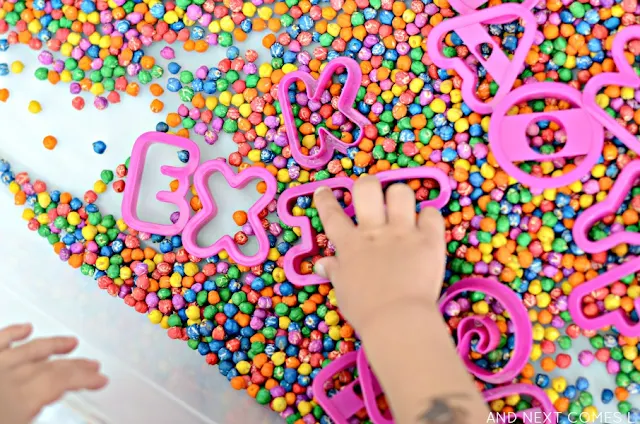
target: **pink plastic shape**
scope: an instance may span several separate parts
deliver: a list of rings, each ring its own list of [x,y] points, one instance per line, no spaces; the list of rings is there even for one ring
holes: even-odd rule
[[[542,189],[556,188],[569,185],[578,180],[590,171],[597,162],[602,152],[604,132],[602,126],[591,118],[587,111],[581,108],[581,92],[565,84],[550,82],[540,82],[522,86],[511,92],[509,96],[497,105],[491,119],[489,127],[489,141],[492,152],[496,160],[506,173],[520,182],[533,188]],[[552,120],[562,123],[566,132],[566,142],[561,151],[547,155],[535,152],[531,147],[526,136],[526,130],[529,125],[542,120]],[[539,162],[572,157],[585,156],[581,163],[573,170],[558,177],[535,177],[519,169],[513,162],[522,161],[535,161]],[[515,115],[508,115],[509,110],[515,105],[531,100],[545,98],[557,98],[571,103],[578,108],[565,110]]]
[[[597,253],[609,250],[620,244],[625,243],[635,245],[640,245],[640,233],[625,231],[616,232],[601,240],[595,241],[591,241],[588,235],[590,230],[596,223],[609,215],[615,214],[629,193],[640,176],[640,160],[634,160],[626,165],[617,177],[616,181],[605,199],[582,212],[577,218],[572,231],[575,242],[581,249],[588,253]]]
[[[583,298],[598,290],[608,287],[615,282],[631,274],[637,273],[640,269],[640,258],[635,258],[577,286],[571,292],[568,299],[568,309],[574,322],[581,328],[587,330],[599,330],[605,327],[614,326],[622,335],[632,337],[640,336],[640,324],[632,321],[625,311],[621,308],[611,311],[606,312],[599,316],[595,317],[587,317],[582,310],[582,306]],[[640,297],[634,300],[634,307],[636,312],[640,314]]]
[[[364,402],[356,393],[355,389],[359,383],[359,380],[355,380],[344,387],[336,394],[333,397],[329,398],[326,392],[325,386],[328,382],[332,382],[335,375],[345,370],[353,367],[357,365],[358,352],[348,352],[333,361],[319,372],[313,381],[312,386],[315,399],[335,424],[349,424],[349,419],[359,411],[365,407]],[[378,386],[379,394],[382,393],[382,389]]]
[[[316,234],[311,226],[310,220],[305,216],[296,217],[289,211],[298,196],[311,196],[318,187],[325,186],[334,189],[351,190],[354,181],[347,177],[339,177],[302,185],[287,189],[279,197],[277,207],[278,216],[284,223],[290,226],[299,227],[301,231],[301,240],[285,254],[284,263],[284,270],[288,280],[296,286],[317,285],[330,281],[313,273],[305,275],[299,272],[301,262],[306,258],[318,254],[318,248],[314,240]],[[447,204],[451,195],[451,185],[448,177],[440,168],[430,167],[415,167],[386,171],[376,174],[383,185],[399,181],[413,179],[435,179],[440,187],[439,196],[435,199],[421,202],[419,207],[431,206],[437,208],[441,208]],[[352,218],[354,214],[353,206],[351,205],[344,210]]]
[[[511,92],[514,82],[524,66],[526,57],[534,41],[537,28],[535,17],[526,7],[518,4],[508,3],[445,20],[433,28],[427,40],[427,51],[434,64],[441,68],[455,70],[462,79],[462,85],[461,90],[464,101],[473,111],[483,114],[490,114],[496,105]],[[485,102],[476,96],[476,88],[478,81],[476,70],[472,69],[466,61],[456,57],[448,58],[443,53],[443,41],[447,34],[453,31],[458,35],[470,52],[492,77],[499,86],[498,90],[491,101]],[[501,45],[494,40],[483,26],[499,21],[512,20],[520,17],[524,22],[524,32],[511,59],[501,50]],[[481,44],[490,44],[493,49],[491,54],[486,60],[480,52]]]
[[[279,196],[277,204],[277,216],[287,225],[300,228],[301,233],[299,242],[288,250],[284,258],[284,271],[288,281],[297,286],[318,285],[330,281],[314,273],[304,275],[299,272],[302,261],[306,258],[317,254],[320,250],[315,242],[316,233],[309,219],[305,216],[295,216],[289,211],[299,196],[311,196],[320,187],[325,186],[335,190],[342,190],[351,191],[353,180],[347,177],[338,177],[289,188]],[[350,216],[354,216],[353,205],[349,205],[344,211]]]
[[[182,240],[185,248],[189,253],[201,258],[205,258],[215,255],[224,250],[228,253],[229,257],[239,264],[247,266],[253,266],[258,265],[266,260],[270,248],[267,234],[258,215],[274,199],[277,192],[277,181],[266,169],[257,167],[250,167],[236,174],[228,164],[221,160],[215,159],[203,163],[196,171],[194,177],[194,185],[202,204],[202,209],[187,223],[182,234]],[[250,256],[244,254],[229,235],[225,235],[208,247],[200,247],[197,242],[197,235],[206,224],[217,215],[217,205],[210,192],[208,185],[209,177],[216,172],[220,172],[232,188],[244,188],[251,180],[260,179],[266,183],[266,192],[247,212],[248,222],[255,234],[258,244],[258,250],[257,254]]]
[[[153,234],[168,236],[179,234],[183,230],[190,218],[190,207],[186,197],[190,187],[190,177],[195,172],[200,160],[200,153],[196,143],[186,138],[159,132],[148,132],[143,134],[135,141],[130,159],[127,178],[121,210],[124,222],[133,229]],[[138,218],[137,210],[143,174],[145,167],[148,150],[153,145],[164,145],[172,146],[189,152],[189,160],[184,167],[176,167],[164,165],[160,167],[160,172],[164,175],[177,179],[179,183],[176,192],[166,191],[159,191],[156,195],[156,199],[161,202],[174,204],[178,207],[179,217],[175,223],[169,225],[147,222]]]
[[[487,402],[515,395],[523,395],[531,397],[535,402],[532,408],[515,413],[515,417],[521,419],[524,424],[532,424],[541,423],[550,424],[557,423],[558,416],[557,411],[544,391],[538,387],[530,384],[520,384],[511,384],[490,389],[482,392],[484,397]],[[497,415],[496,422],[503,423],[513,422],[513,416]]]
[[[370,419],[376,424],[393,424],[394,421],[389,412],[383,414],[378,407],[377,398],[382,392],[380,384],[377,378],[371,369],[366,356],[364,349],[360,349],[358,352],[357,363],[361,388],[365,406]]]
[[[497,373],[493,373],[474,364],[469,358],[472,340],[477,337],[476,351],[482,354],[487,354],[497,348],[501,341],[501,334],[496,323],[488,316],[479,317],[475,316],[466,317],[461,320],[457,329],[458,335],[458,341],[457,350],[466,366],[468,371],[482,381],[493,384],[500,384],[509,383],[517,377],[527,363],[533,346],[533,337],[531,325],[527,311],[519,297],[507,286],[497,281],[483,278],[467,278],[456,283],[448,289],[439,302],[440,313],[444,313],[448,303],[461,293],[472,291],[479,291],[498,301],[509,314],[515,334],[515,346],[508,363]],[[393,424],[393,419],[383,416],[377,405],[376,398],[380,394],[377,390],[379,384],[369,367],[363,350],[360,350],[357,360],[360,383],[365,405],[370,418],[377,424]],[[542,393],[549,403],[548,398]]]
[[[347,148],[358,144],[364,136],[363,126],[371,124],[369,120],[352,107],[361,84],[362,72],[359,65],[355,60],[344,57],[339,57],[328,62],[317,80],[306,72],[296,71],[286,74],[278,84],[278,95],[287,135],[292,156],[300,166],[310,169],[318,169],[324,167],[332,158],[335,151],[346,153]],[[318,142],[319,150],[317,154],[309,156],[302,153],[300,149],[300,140],[289,96],[289,88],[299,81],[304,83],[309,100],[319,101],[325,88],[339,69],[345,69],[347,73],[347,78],[337,103],[337,110],[342,113],[344,117],[356,124],[360,130],[358,138],[351,143],[344,143],[324,128],[318,128]]]
[[[640,153],[640,142],[635,135],[631,134],[623,127],[602,108],[596,102],[596,97],[600,90],[606,86],[613,85],[624,87],[640,88],[640,79],[625,57],[624,52],[627,43],[635,39],[640,39],[640,25],[636,25],[625,28],[616,34],[612,44],[611,53],[618,72],[607,72],[598,74],[589,80],[585,86],[583,93],[583,98],[584,108],[623,143],[630,149],[634,150],[636,153]]]
[[[493,384],[500,384],[510,382],[516,378],[529,359],[532,347],[533,339],[532,329],[528,313],[521,299],[507,286],[497,281],[484,278],[466,278],[452,285],[445,293],[439,302],[441,312],[444,313],[447,304],[461,293],[471,291],[478,291],[498,301],[509,314],[515,336],[515,346],[508,363],[497,373],[493,373],[474,364],[468,357],[471,350],[471,341],[476,335],[479,339],[475,349],[482,354],[486,354],[496,349],[500,342],[500,332],[495,322],[488,317],[466,317],[461,320],[458,327],[458,351],[469,371],[480,380]]]

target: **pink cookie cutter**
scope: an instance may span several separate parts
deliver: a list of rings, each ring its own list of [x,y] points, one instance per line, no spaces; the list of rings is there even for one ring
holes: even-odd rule
[[[612,214],[616,213],[640,176],[640,160],[634,160],[625,166],[618,176],[613,186],[605,199],[582,212],[576,219],[572,232],[576,244],[583,250],[588,253],[597,253],[609,250],[620,244],[625,243],[636,245],[640,245],[640,233],[625,231],[616,232],[601,240],[597,241],[591,241],[588,235],[591,228],[600,220]]]
[[[190,207],[186,197],[190,187],[190,178],[197,168],[200,160],[200,153],[196,143],[186,138],[159,132],[148,132],[143,134],[135,141],[129,163],[127,183],[125,187],[121,211],[124,220],[127,225],[136,230],[158,235],[171,236],[179,234],[184,228],[190,218]],[[179,184],[176,192],[166,191],[159,191],[156,195],[156,199],[161,202],[174,204],[178,207],[179,215],[178,219],[175,223],[168,225],[153,223],[138,219],[137,209],[144,168],[149,148],[153,145],[163,145],[161,144],[173,146],[189,152],[189,160],[184,167],[176,167],[164,165],[159,168],[162,174],[178,180]]]
[[[349,424],[349,419],[365,407],[364,401],[357,395],[355,389],[360,385],[358,378],[344,387],[336,394],[333,397],[329,398],[326,392],[326,385],[333,381],[333,377],[342,371],[351,368],[360,364],[361,351],[355,352],[349,352],[341,356],[322,369],[313,381],[312,386],[315,399],[331,419],[337,424]],[[382,389],[374,376],[373,386],[374,402],[376,397],[382,393]],[[362,370],[358,367],[358,371],[362,379]]]
[[[347,148],[358,144],[364,136],[363,127],[372,123],[368,119],[352,107],[361,84],[362,72],[359,65],[355,60],[344,57],[340,57],[329,61],[317,80],[306,72],[296,71],[286,74],[278,84],[278,95],[291,153],[294,159],[300,166],[310,169],[318,169],[324,167],[332,158],[335,151],[346,153]],[[319,101],[325,88],[337,71],[343,68],[347,71],[347,77],[346,82],[337,102],[337,110],[346,118],[356,124],[360,130],[358,138],[351,143],[344,143],[324,128],[318,128],[319,149],[318,153],[310,156],[302,154],[300,147],[300,140],[289,96],[289,88],[299,81],[304,83],[310,101]]]
[[[305,216],[295,216],[291,213],[290,209],[299,196],[311,196],[320,187],[325,186],[335,190],[344,190],[351,191],[353,180],[347,177],[338,177],[289,188],[279,196],[277,204],[277,214],[284,224],[294,227],[299,227],[301,232],[300,241],[288,250],[284,257],[284,271],[288,281],[297,286],[318,285],[330,281],[314,273],[305,275],[299,272],[302,261],[306,258],[317,254],[320,250],[314,240],[316,234],[309,219]],[[349,205],[344,211],[350,216],[354,216],[353,205]]]
[[[190,253],[201,258],[205,258],[215,255],[224,250],[228,253],[229,257],[239,264],[247,266],[253,266],[258,265],[266,260],[270,248],[267,234],[258,215],[274,199],[277,192],[277,183],[274,177],[265,168],[253,167],[248,168],[236,174],[228,164],[221,160],[215,159],[203,163],[196,171],[194,177],[194,185],[202,204],[202,209],[187,223],[182,234],[182,239],[185,249]],[[238,247],[231,236],[225,235],[208,247],[200,247],[197,242],[197,235],[206,224],[217,215],[217,205],[209,190],[208,179],[214,172],[220,172],[232,188],[244,188],[251,180],[260,179],[266,183],[266,192],[247,212],[248,222],[255,234],[258,244],[258,250],[257,254],[250,256],[245,255]]]
[[[629,42],[635,39],[640,39],[640,25],[634,25],[626,28],[617,33],[614,38],[611,51],[614,62],[619,72],[612,72],[600,73],[589,80],[585,86],[583,93],[583,98],[584,108],[623,143],[630,149],[634,150],[636,153],[640,153],[640,143],[634,134],[630,133],[624,128],[602,108],[595,101],[598,92],[604,87],[611,85],[626,87],[640,88],[640,79],[632,67],[627,61],[624,55],[625,46]]]
[[[495,322],[488,317],[466,317],[461,320],[457,329],[459,337],[458,351],[469,371],[480,380],[493,384],[509,383],[517,377],[528,361],[533,345],[532,329],[527,311],[519,297],[508,287],[496,281],[483,278],[467,278],[456,283],[447,291],[439,303],[439,309],[443,314],[448,303],[463,292],[480,291],[499,302],[509,314],[516,336],[515,345],[510,362],[498,373],[492,373],[474,364],[469,358],[471,342],[476,336],[479,340],[475,349],[482,354],[486,354],[496,349],[501,341],[501,334]],[[319,404],[337,424],[347,424],[349,418],[364,407],[372,421],[377,424],[393,424],[393,418],[382,414],[377,405],[377,398],[381,393],[381,386],[369,366],[363,348],[358,353],[352,352],[337,359],[319,373],[313,385],[314,395]],[[341,371],[354,366],[356,362],[359,378],[331,399],[327,398],[324,388],[325,382]],[[528,385],[510,385],[484,392],[485,398],[491,400],[517,393],[530,394],[531,390]],[[542,410],[553,411],[553,406],[544,392],[534,390],[536,397],[542,405]],[[357,384],[361,385],[362,399],[355,395],[353,388]]]
[[[542,189],[556,188],[570,185],[588,173],[598,161],[602,151],[604,132],[602,126],[591,118],[585,109],[580,108],[582,97],[580,92],[565,84],[550,82],[539,82],[522,86],[513,91],[510,95],[497,105],[491,119],[489,127],[489,141],[493,155],[505,172],[520,182],[533,188]],[[526,136],[527,126],[540,120],[551,120],[559,122],[565,127],[567,139],[561,151],[548,155],[535,152],[531,147]],[[585,156],[582,162],[573,170],[561,176],[540,178],[532,176],[519,169],[513,162],[524,161],[534,161],[541,162],[578,156]],[[542,98],[555,98],[567,101],[579,107],[574,109],[514,115],[508,115],[509,110],[515,105],[528,101]]]
[[[508,363],[497,373],[493,373],[474,364],[469,358],[471,346],[471,340],[475,337],[480,338],[475,349],[482,354],[487,354],[496,349],[501,340],[500,331],[494,321],[487,317],[466,317],[461,320],[458,327],[458,351],[469,371],[480,380],[493,384],[500,384],[510,382],[517,377],[529,359],[533,344],[533,333],[528,313],[521,299],[507,286],[497,281],[484,278],[467,278],[452,285],[445,293],[439,303],[441,312],[444,313],[446,305],[458,295],[464,292],[478,291],[498,301],[508,313],[512,323],[515,336],[515,346]]]
[[[299,269],[303,259],[318,253],[318,247],[314,241],[315,233],[308,218],[304,216],[297,217],[292,215],[290,209],[298,196],[311,196],[318,187],[325,186],[334,189],[352,190],[353,180],[347,177],[338,177],[330,179],[301,185],[287,189],[279,197],[277,207],[278,217],[287,225],[301,228],[301,239],[299,243],[291,248],[285,255],[284,262],[284,270],[288,280],[296,286],[317,285],[330,281],[315,274],[300,274]],[[433,167],[416,167],[399,169],[381,172],[376,175],[383,185],[403,180],[416,179],[435,179],[440,187],[440,195],[435,199],[421,202],[420,207],[429,206],[442,209],[448,202],[451,195],[451,187],[448,176],[440,169]],[[353,206],[351,205],[344,210],[352,218],[354,214]]]
[[[591,330],[599,330],[605,327],[614,326],[623,335],[633,337],[640,336],[640,323],[633,322],[623,309],[619,308],[596,317],[588,317],[583,313],[582,306],[583,299],[594,292],[610,285],[631,274],[636,273],[640,270],[640,258],[635,258],[604,273],[599,275],[591,280],[584,282],[573,289],[568,298],[568,309],[574,322],[582,329]],[[640,314],[640,297],[634,300],[634,308],[636,312]]]
[[[430,59],[440,68],[455,70],[462,79],[462,85],[461,89],[464,101],[473,111],[483,114],[490,114],[499,102],[509,94],[525,62],[526,57],[534,41],[537,28],[535,17],[526,7],[518,4],[508,3],[485,9],[446,20],[434,27],[427,40],[427,49]],[[443,54],[443,41],[446,35],[452,31],[456,33],[467,47],[469,51],[488,72],[499,86],[498,91],[490,102],[485,102],[476,96],[476,87],[478,80],[476,71],[470,67],[467,62],[457,57],[449,58]],[[511,20],[518,17],[524,20],[524,34],[519,40],[519,44],[511,60],[501,49],[501,46],[493,39],[483,26],[498,21]],[[480,52],[481,44],[490,44],[493,49],[491,54],[486,60]]]

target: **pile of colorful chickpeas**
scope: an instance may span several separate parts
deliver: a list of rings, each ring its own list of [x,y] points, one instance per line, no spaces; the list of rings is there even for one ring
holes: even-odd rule
[[[607,132],[600,162],[583,179],[560,189],[534,190],[520,184],[500,169],[488,146],[489,116],[472,112],[462,99],[460,76],[434,65],[426,51],[426,38],[433,27],[457,14],[446,0],[360,0],[210,1],[0,0],[0,52],[19,42],[39,51],[40,68],[33,70],[36,79],[68,83],[75,109],[84,109],[83,91],[93,93],[98,110],[120,101],[121,92],[135,97],[145,85],[155,97],[149,108],[155,113],[165,112],[162,97],[177,94],[182,104],[157,124],[155,130],[218,143],[222,132],[230,135],[237,148],[226,160],[234,167],[263,166],[277,178],[279,193],[291,186],[341,176],[353,177],[403,167],[436,166],[450,175],[454,195],[445,209],[448,261],[445,286],[471,275],[496,276],[523,299],[533,326],[534,350],[519,380],[543,387],[560,415],[560,424],[572,423],[571,416],[594,420],[599,412],[594,402],[612,403],[633,422],[640,422],[640,337],[621,336],[614,329],[584,330],[573,324],[566,300],[574,287],[640,253],[640,247],[622,244],[607,252],[586,255],[574,242],[570,231],[578,214],[606,197],[620,171],[638,155]],[[266,262],[251,268],[230,262],[225,252],[210,258],[196,258],[184,250],[180,236],[165,237],[133,231],[118,217],[101,214],[97,197],[110,188],[121,193],[126,185],[128,162],[100,173],[100,179],[81,198],[54,189],[1,161],[0,177],[23,209],[28,228],[46,238],[59,258],[94,280],[98,286],[165,329],[171,338],[183,340],[228,378],[231,385],[280,413],[290,424],[329,422],[309,387],[325,363],[360,347],[353,328],[341,317],[331,285],[294,287],[283,272],[283,255],[300,240],[300,231],[278,222],[273,203],[264,214],[272,249]],[[354,107],[371,121],[360,144],[335,157],[321,170],[304,169],[292,159],[281,118],[276,86],[284,75],[297,69],[317,76],[326,62],[343,55],[358,60],[363,76]],[[515,86],[546,80],[562,82],[580,90],[592,76],[616,69],[610,54],[612,39],[621,28],[637,23],[640,9],[636,0],[545,1],[533,7],[539,31]],[[303,91],[292,96],[303,147],[310,153],[317,149],[318,129],[325,126],[346,142],[353,140],[331,105],[346,79],[337,76],[320,103],[310,103]],[[640,296],[638,276],[632,275],[595,294],[584,307],[588,317],[622,308],[632,320],[639,321],[632,301]],[[634,135],[638,134],[640,91],[611,85],[598,94],[597,103]],[[615,215],[605,218],[590,233],[595,241],[615,231],[638,231],[639,189],[635,187]],[[563,129],[551,122],[537,122],[527,130],[533,147],[543,154],[560,149],[564,139]],[[215,65],[186,69],[174,60],[176,41],[187,51],[206,52],[210,46],[226,49],[226,57]],[[604,367],[611,376],[611,386],[600,393],[590,393],[589,372],[574,381],[561,375],[575,361],[585,367]],[[319,233],[315,240],[322,255],[334,255],[309,196],[301,196],[294,206],[293,215],[306,215]],[[471,357],[478,365],[495,371],[504,366],[514,342],[506,323],[500,326],[505,340],[495,352]],[[503,311],[476,292],[458,300],[459,314],[470,311],[506,322]],[[516,23],[488,25],[488,31],[506,52],[514,52],[522,28]],[[527,397],[513,396],[490,404],[496,413],[529,408]],[[477,96],[488,100],[498,89],[491,77],[480,66]],[[454,34],[445,38],[445,54],[469,60],[469,51]],[[266,32],[262,42],[271,57],[264,57],[242,43],[253,30]],[[571,162],[550,162],[543,167],[524,163],[522,170],[545,174],[571,169]],[[516,114],[556,107],[552,99],[541,99],[517,106]],[[251,235],[244,210],[234,214],[239,243]],[[435,197],[438,189],[428,181],[414,185],[417,201]],[[628,44],[627,55],[636,72],[640,72],[640,39]],[[352,372],[342,372],[329,390],[336,390],[354,380]],[[23,71],[21,64],[0,64],[0,86],[4,74]],[[575,354],[574,344],[585,337],[592,347]],[[155,42],[163,46],[159,58],[144,53]],[[310,273],[315,257],[302,262],[301,272]],[[8,88],[0,88],[0,102],[11,102]],[[194,212],[202,207],[195,191],[190,202]],[[55,148],[56,138],[44,139],[45,148]],[[100,154],[107,146],[102,142],[93,148]],[[454,331],[457,319],[447,321]]]

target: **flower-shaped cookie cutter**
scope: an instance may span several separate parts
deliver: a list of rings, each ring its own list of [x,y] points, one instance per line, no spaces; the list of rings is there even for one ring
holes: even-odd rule
[[[372,123],[355,109],[353,105],[361,84],[362,72],[359,65],[355,60],[344,57],[340,57],[330,61],[321,72],[317,80],[307,73],[300,71],[294,71],[283,76],[278,85],[278,95],[291,153],[294,159],[300,166],[310,169],[318,169],[324,167],[332,158],[335,151],[346,153],[348,147],[357,145],[362,139],[364,135],[363,127]],[[341,141],[325,128],[318,128],[318,143],[319,151],[313,155],[304,155],[300,148],[301,144],[289,95],[289,88],[299,82],[304,83],[309,100],[319,101],[325,88],[339,69],[345,69],[347,73],[347,78],[337,102],[337,110],[346,118],[358,126],[360,130],[357,139],[348,144]]]
[[[475,347],[479,353],[486,354],[496,349],[501,342],[501,334],[496,323],[488,317],[466,317],[461,320],[457,329],[459,338],[458,351],[469,371],[480,380],[493,384],[510,383],[522,370],[528,361],[533,345],[533,333],[527,311],[519,297],[508,287],[496,281],[483,278],[467,278],[456,283],[446,292],[439,302],[439,310],[443,314],[448,303],[461,293],[473,291],[480,291],[499,302],[504,307],[513,323],[515,336],[515,345],[510,361],[501,371],[495,374],[477,366],[469,358],[472,340],[477,337],[478,341]],[[393,418],[384,415],[378,408],[377,397],[382,393],[380,385],[368,364],[365,353],[362,349],[357,352],[351,352],[342,356],[331,363],[318,374],[313,384],[314,395],[319,404],[337,424],[347,424],[349,419],[364,407],[372,421],[377,424],[393,424]],[[482,392],[486,400],[490,401],[518,393],[531,395],[540,402],[540,409],[546,412],[555,411],[546,394],[541,390],[529,389],[526,385],[510,384]],[[355,365],[357,366],[359,378],[344,388],[330,399],[325,392],[325,383],[332,380],[333,376]],[[356,395],[354,389],[359,384],[361,388],[362,399]]]
[[[497,105],[492,115],[489,127],[489,143],[495,159],[505,172],[520,182],[537,189],[557,188],[570,185],[591,171],[601,155],[604,137],[604,131],[599,122],[593,120],[582,106],[582,96],[580,92],[565,84],[550,82],[539,82],[522,86],[511,92],[509,96]],[[560,151],[550,154],[537,153],[531,147],[527,138],[526,130],[529,125],[542,120],[550,120],[560,122],[566,131],[566,143]],[[524,161],[549,161],[584,155],[582,162],[573,170],[558,177],[535,177],[519,169],[513,162]],[[514,115],[508,115],[509,110],[515,105],[528,101],[542,98],[555,98],[565,100],[577,107],[570,109]]]
[[[536,20],[530,10],[520,4],[508,3],[462,15],[444,21],[434,27],[427,40],[427,50],[430,58],[439,68],[455,70],[462,79],[462,95],[465,102],[473,111],[483,114],[490,114],[496,105],[510,93],[519,73],[524,65],[526,57],[534,41],[537,28]],[[486,102],[476,96],[476,88],[478,81],[477,73],[466,61],[456,57],[449,58],[445,56],[443,43],[444,39],[449,32],[455,32],[461,39],[469,51],[493,78],[499,87],[492,101]],[[495,41],[483,26],[499,21],[512,20],[518,17],[524,21],[524,32],[511,59],[501,50],[501,46]],[[480,48],[482,44],[491,45],[493,49],[489,57],[485,59],[481,53]]]
[[[601,89],[609,85],[615,85],[625,87],[640,88],[640,78],[628,62],[625,56],[625,48],[627,43],[635,39],[640,39],[640,25],[636,25],[625,28],[616,34],[612,44],[611,53],[618,72],[606,72],[598,74],[589,80],[585,86],[583,93],[583,107],[606,128],[620,140],[624,144],[629,148],[640,154],[640,142],[635,135],[631,134],[624,128],[602,108],[596,102],[596,96]]]
[[[186,138],[159,132],[148,132],[143,134],[135,141],[129,163],[127,183],[125,187],[121,209],[124,222],[133,229],[153,234],[172,236],[178,234],[183,230],[190,218],[190,208],[189,203],[186,199],[190,185],[190,178],[199,165],[200,157],[200,152],[196,143]],[[153,223],[139,219],[137,209],[145,164],[149,148],[154,145],[169,145],[189,152],[189,159],[185,167],[177,167],[165,165],[161,166],[160,171],[164,175],[177,179],[179,183],[176,192],[166,191],[159,191],[156,195],[156,199],[161,202],[175,204],[178,208],[179,216],[176,222],[169,225]]]
[[[252,266],[258,265],[266,260],[270,248],[268,236],[266,230],[262,225],[259,215],[275,197],[277,192],[277,182],[274,176],[264,168],[256,167],[250,167],[238,173],[234,172],[230,165],[219,159],[215,159],[203,163],[196,171],[194,177],[194,184],[202,205],[202,209],[192,217],[184,228],[182,235],[183,245],[189,253],[201,258],[211,257],[223,250],[227,252],[230,258],[241,265]],[[266,191],[257,202],[252,205],[247,212],[248,222],[255,234],[258,244],[258,251],[255,255],[247,256],[238,247],[231,236],[224,235],[211,245],[206,247],[201,247],[197,241],[197,235],[206,224],[217,215],[218,210],[217,205],[209,189],[208,184],[209,177],[216,172],[220,172],[232,188],[243,188],[253,180],[260,179],[266,183]]]
[[[594,278],[579,285],[572,290],[568,298],[568,309],[574,322],[582,329],[591,330],[599,330],[609,326],[613,326],[617,329],[619,333],[625,336],[634,337],[640,336],[640,323],[635,322],[627,315],[626,311],[621,308],[606,312],[596,317],[588,317],[584,312],[582,306],[584,298],[603,288],[608,287],[615,282],[629,275],[636,273],[640,270],[640,258],[635,258],[627,262],[601,274]],[[634,309],[640,315],[640,297],[634,300]]]
[[[290,209],[295,201],[299,196],[311,196],[317,188],[324,186],[334,189],[338,189],[350,191],[354,181],[347,177],[339,177],[301,185],[287,189],[279,197],[277,207],[278,216],[286,225],[299,227],[301,231],[301,239],[299,243],[291,248],[285,255],[284,262],[284,270],[289,282],[297,286],[316,285],[330,281],[315,274],[302,275],[299,271],[302,260],[318,253],[318,247],[314,241],[315,233],[308,218],[304,216],[297,217],[292,214]],[[440,168],[430,167],[414,167],[385,171],[375,174],[383,186],[398,181],[413,179],[433,179],[437,181],[440,188],[438,198],[421,202],[420,207],[430,206],[437,208],[441,208],[447,204],[451,196],[451,185],[448,177]],[[348,216],[353,217],[354,213],[353,206],[349,205],[345,210]]]
[[[616,213],[624,201],[627,195],[629,195],[635,183],[640,177],[640,160],[634,160],[626,165],[618,176],[613,186],[604,200],[592,206],[580,213],[575,222],[572,232],[576,244],[584,251],[588,253],[597,253],[609,250],[620,244],[625,243],[633,245],[640,245],[640,233],[625,231],[616,232],[601,240],[593,241],[589,240],[589,231],[597,222],[608,216]]]

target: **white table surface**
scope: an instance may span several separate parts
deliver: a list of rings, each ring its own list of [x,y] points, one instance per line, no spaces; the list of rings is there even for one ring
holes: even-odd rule
[[[0,186],[0,294],[0,326],[26,321],[34,324],[36,336],[59,334],[74,334],[82,339],[77,354],[101,360],[111,384],[100,393],[83,393],[73,402],[109,423],[125,424],[134,423],[274,423],[283,421],[276,414],[259,405],[242,391],[235,391],[215,367],[207,365],[202,357],[180,341],[171,340],[162,329],[149,323],[148,319],[98,288],[93,280],[59,260],[46,240],[29,231],[21,218],[22,208],[13,205],[13,197],[4,186]],[[28,171],[33,179],[41,178],[52,188],[68,191],[81,198],[86,190],[91,189],[103,169],[113,170],[129,156],[134,139],[143,132],[155,130],[155,124],[179,106],[177,94],[170,93],[162,98],[166,105],[165,113],[154,115],[148,108],[153,96],[143,90],[138,99],[123,95],[123,102],[100,112],[93,107],[92,96],[84,96],[88,106],[80,112],[72,108],[68,85],[61,83],[55,86],[35,79],[33,73],[38,66],[35,53],[27,48],[14,46],[0,55],[0,63],[21,60],[26,66],[23,74],[0,77],[0,88],[10,88],[10,101],[0,104],[0,157],[9,160],[16,171]],[[259,197],[251,184],[241,191],[233,190],[214,175],[211,186],[221,198],[219,219],[206,227],[207,236],[201,242],[212,241],[221,234],[237,232],[237,227],[231,227],[233,211],[247,208]],[[224,53],[188,54],[180,49],[180,63],[190,63],[193,71],[200,65],[214,66]],[[234,150],[234,143],[225,135],[214,147],[201,143],[203,160],[226,156]],[[100,211],[120,217],[121,195],[110,190],[99,198]],[[142,215],[167,220],[170,206],[156,202],[143,207]],[[166,188],[167,178],[154,178],[144,189],[143,199],[151,199],[151,189]],[[152,149],[150,157],[176,163],[176,154]],[[44,148],[41,141],[47,134],[56,136],[59,144],[53,152]],[[103,155],[94,154],[91,143],[101,139],[109,145]],[[38,100],[44,108],[39,115],[29,114],[27,107],[30,100]]]

